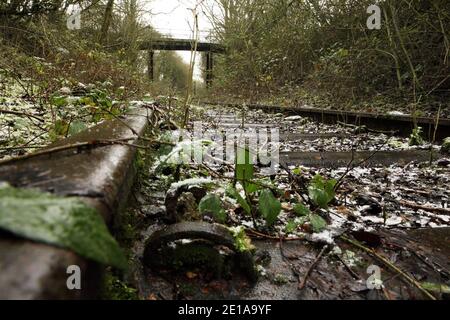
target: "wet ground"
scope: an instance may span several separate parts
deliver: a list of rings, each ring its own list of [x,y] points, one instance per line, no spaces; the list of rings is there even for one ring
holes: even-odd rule
[[[195,118],[202,121],[204,131],[214,132],[240,128],[278,128],[280,133],[280,160],[284,167],[277,167],[275,173],[260,165],[256,167],[256,176],[261,179],[270,179],[275,187],[285,191],[281,215],[272,228],[261,227],[264,223],[260,218],[254,221],[242,213],[242,208],[225,195],[225,188],[234,173],[231,165],[216,163],[206,168],[196,165],[184,166],[176,172],[157,172],[154,166],[136,195],[136,205],[129,210],[140,217],[141,231],[132,247],[134,266],[130,281],[136,285],[142,299],[290,299],[448,299],[450,280],[450,217],[449,198],[450,162],[440,153],[437,145],[409,146],[408,139],[396,137],[388,133],[368,132],[344,125],[333,126],[312,122],[305,118],[238,110],[215,108]],[[224,201],[228,216],[226,223],[232,226],[244,225],[256,248],[255,259],[259,274],[258,280],[255,284],[240,272],[233,272],[228,278],[217,279],[200,267],[179,272],[163,269],[153,270],[143,265],[143,254],[146,240],[156,231],[167,226],[165,197],[175,175],[181,180],[192,178],[213,178],[215,185],[212,191]],[[292,211],[292,200],[298,196],[289,173],[294,172],[306,181],[318,173],[327,178],[334,178],[342,183],[328,210],[321,209],[317,212],[328,222],[325,230],[315,233],[300,223],[292,225],[296,218]]]

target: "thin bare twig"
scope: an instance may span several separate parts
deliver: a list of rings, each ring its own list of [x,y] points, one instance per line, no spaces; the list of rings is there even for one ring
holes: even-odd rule
[[[308,278],[310,274],[320,260],[323,255],[327,250],[328,249],[328,245],[325,245],[317,256],[313,262],[309,267],[303,278],[299,284],[298,287],[299,290],[302,290],[305,286]]]
[[[10,114],[18,116],[25,116],[23,117],[33,118],[41,122],[44,122],[44,119],[40,117],[24,112],[15,111],[0,109],[0,113],[6,114]]]
[[[354,158],[354,152],[352,149],[352,158],[348,165],[346,170],[343,174],[338,180],[334,188],[335,192],[337,191],[342,184],[343,183],[343,179],[355,168],[363,164],[372,158],[379,152],[380,152],[382,148],[386,145],[392,136],[392,134],[384,143],[378,146],[376,150],[375,150],[367,157],[354,165],[353,166]]]
[[[270,235],[266,234],[260,232],[250,228],[247,228],[245,229],[250,237],[257,238],[261,238],[265,239],[272,240],[280,241],[280,237]],[[281,237],[281,240],[284,241],[293,241],[306,240],[305,237],[293,237],[291,238]]]

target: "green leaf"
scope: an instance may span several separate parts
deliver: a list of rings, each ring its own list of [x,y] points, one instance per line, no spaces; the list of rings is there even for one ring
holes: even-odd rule
[[[95,103],[91,97],[88,96],[80,98],[78,102],[80,103],[78,104],[82,104],[91,106],[95,106]]]
[[[68,104],[67,97],[63,96],[56,96],[52,98],[52,104],[56,106],[57,107],[62,107],[67,105]]]
[[[311,226],[312,226],[314,232],[318,233],[322,231],[327,227],[327,223],[320,215],[316,214],[311,214],[310,217]]]
[[[216,195],[210,194],[202,198],[199,204],[199,211],[203,214],[208,213],[212,214],[216,221],[223,223],[226,221],[227,216],[225,211],[222,207],[221,199]]]
[[[248,148],[242,148],[238,147],[236,158],[236,167],[235,169],[236,179],[241,182],[245,189],[246,188],[246,184],[250,184],[246,181],[252,180],[254,176],[254,168],[252,158],[250,152]]]
[[[293,208],[293,209],[297,216],[306,216],[310,214],[311,212],[309,208],[302,204],[295,204]]]
[[[424,140],[422,136],[423,134],[423,132],[422,127],[416,127],[418,128],[414,128],[410,136],[409,141],[409,145],[412,146],[422,145],[424,144]]]
[[[450,287],[444,284],[440,284],[427,282],[423,282],[422,281],[421,286],[428,291],[434,292],[437,293],[443,293],[450,294]]]
[[[69,129],[69,125],[66,121],[62,120],[56,120],[53,128],[49,131],[49,135],[51,140],[54,141],[61,137],[63,137],[67,135]]]
[[[236,199],[238,203],[249,216],[251,213],[251,209],[249,204],[248,203],[239,193],[233,186],[229,186],[226,190],[226,195],[227,195],[232,198]]]
[[[266,221],[267,225],[271,226],[275,223],[281,210],[281,204],[279,200],[275,198],[271,191],[269,189],[265,189],[261,191],[259,198],[259,211]]]
[[[261,187],[256,184],[250,183],[245,183],[245,189],[248,194],[251,194],[256,192],[262,189],[261,188]]]
[[[85,123],[81,121],[75,121],[70,124],[69,132],[68,130],[69,136],[71,136],[77,134],[87,129],[87,127]]]
[[[297,175],[301,175],[302,171],[303,170],[299,167],[292,170],[293,174]]]
[[[322,208],[326,209],[328,206],[329,198],[327,194],[323,189],[319,189],[312,187],[308,187],[308,194],[309,196],[316,205]]]
[[[324,209],[328,208],[328,204],[334,199],[335,195],[334,186],[336,185],[337,181],[333,179],[328,180],[324,180],[322,176],[316,175],[312,180],[308,189],[308,195],[316,205]]]
[[[249,238],[245,232],[245,231],[244,227],[240,226],[236,227],[232,227],[228,228],[229,230],[233,235],[235,243],[235,247],[237,251],[241,252],[252,251],[256,248],[255,247],[251,242],[251,239]]]
[[[299,225],[296,221],[292,220],[288,221],[288,222],[285,227],[285,231],[288,235],[289,234],[293,232],[297,229]]]
[[[445,138],[442,144],[441,148],[441,152],[444,153],[450,154],[450,137],[446,137],[448,138]]]
[[[127,264],[126,259],[116,240],[112,237],[99,213],[76,198],[64,198],[33,190],[16,189],[7,185],[0,188],[0,228],[29,239],[70,249],[80,255],[103,264],[125,269]]]

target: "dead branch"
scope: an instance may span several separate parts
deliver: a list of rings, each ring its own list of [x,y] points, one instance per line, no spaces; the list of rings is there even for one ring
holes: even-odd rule
[[[250,228],[247,228],[245,229],[248,235],[249,236],[253,238],[260,238],[269,240],[273,240],[280,241],[280,237],[270,235],[266,234],[260,232]],[[306,240],[306,238],[304,237],[293,237],[291,238],[281,237],[281,241],[293,241]]]
[[[446,208],[433,207],[422,205],[412,202],[404,200],[392,200],[403,206],[418,210],[420,209],[423,210],[427,211],[441,214],[446,215],[450,215],[450,209]]]
[[[44,119],[40,117],[27,113],[23,112],[15,111],[0,109],[0,113],[6,114],[10,114],[18,116],[26,117],[31,118],[33,118],[41,122],[44,122]]]
[[[328,245],[325,245],[317,256],[315,260],[313,262],[309,267],[300,283],[299,282],[298,289],[301,290],[305,287],[308,278],[310,274],[320,260],[323,255],[327,250],[328,249]]]
[[[345,261],[337,254],[335,254],[335,255],[339,261],[343,264],[345,268],[350,274],[353,278],[359,280],[360,278],[360,277]]]
[[[375,252],[374,250],[365,246],[359,242],[348,238],[344,236],[340,236],[341,239],[368,253],[370,255],[376,258],[382,262],[392,270],[403,277],[407,281],[418,289],[426,296],[432,300],[436,300],[436,298],[423,288],[421,284],[415,280],[415,279],[408,275],[392,263],[384,257]]]

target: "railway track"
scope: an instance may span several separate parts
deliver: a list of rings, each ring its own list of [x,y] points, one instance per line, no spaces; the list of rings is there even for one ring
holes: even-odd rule
[[[263,110],[269,113],[282,113],[286,115],[297,115],[309,118],[316,121],[329,124],[336,124],[340,122],[360,126],[365,126],[373,130],[396,131],[396,134],[405,137],[409,136],[415,123],[422,128],[427,139],[431,140],[435,134],[436,141],[440,141],[450,135],[450,119],[444,118],[437,119],[432,117],[425,117],[419,116],[415,118],[410,115],[393,113],[379,114],[365,112],[341,111],[301,106],[281,106],[257,104],[246,104],[245,106],[252,110]],[[230,108],[238,108],[242,105],[235,104],[204,102],[203,105],[220,106]]]
[[[438,264],[444,270],[449,270],[449,251],[445,244],[450,234],[449,227],[450,219],[401,206],[394,198],[407,199],[440,206],[450,195],[445,186],[450,176],[450,168],[445,164],[441,167],[437,164],[444,156],[439,153],[437,146],[430,145],[425,148],[410,147],[404,137],[380,133],[356,132],[349,127],[316,122],[306,117],[295,117],[251,110],[244,113],[235,108],[222,106],[208,111],[203,118],[196,117],[207,137],[219,132],[219,142],[223,142],[224,133],[269,131],[276,128],[279,135],[279,161],[293,169],[302,167],[302,175],[309,177],[317,173],[337,178],[348,169],[350,164],[356,165],[344,182],[344,191],[337,196],[339,204],[334,205],[328,212],[332,225],[338,225],[364,243],[375,246],[382,255],[401,254],[390,249],[390,242],[403,247],[404,254],[415,252],[422,258],[427,256],[437,264],[430,269],[417,258],[398,258],[397,263],[402,268],[428,274],[435,273]],[[388,268],[372,256],[360,251],[336,237],[331,245],[339,249],[327,254],[327,259],[321,259],[309,277],[308,283],[304,289],[298,290],[299,283],[318,254],[325,238],[312,241],[291,241],[284,231],[286,220],[276,226],[272,236],[254,234],[253,242],[259,255],[269,257],[270,263],[261,268],[263,274],[254,287],[241,278],[209,283],[199,275],[193,274],[191,279],[179,275],[170,281],[147,269],[137,276],[137,283],[147,283],[139,288],[143,296],[163,294],[166,299],[174,299],[173,282],[179,287],[178,297],[201,299],[237,298],[242,299],[388,299],[392,298],[411,299],[421,296],[401,279],[391,280],[386,292],[369,290],[366,285],[367,273],[364,266],[371,264]],[[355,201],[357,194],[369,195],[378,201],[385,201],[385,218],[364,213],[364,205]],[[274,184],[280,188],[288,189],[289,184],[282,170],[278,170]],[[437,179],[428,176],[422,165],[429,166],[430,161],[436,169]],[[232,176],[232,171],[222,169],[217,164],[212,170],[223,176]],[[150,234],[164,226],[157,223],[144,232]],[[383,278],[399,277],[394,273],[384,269]],[[252,222],[244,217],[238,222],[253,228]],[[254,170],[261,176],[265,176],[264,166]],[[227,181],[217,176],[218,185],[224,187]],[[428,232],[432,226],[441,226],[440,232]],[[378,238],[379,244],[372,244],[367,238]],[[420,219],[428,220],[431,224],[421,225]],[[351,219],[356,219],[356,224],[352,226]],[[412,294],[403,294],[410,289]],[[279,238],[287,237],[282,243]],[[384,200],[375,197],[380,194]],[[291,235],[294,240],[299,235]],[[388,144],[391,139],[396,142]],[[160,206],[164,204],[160,198]]]
[[[424,274],[429,281],[436,282],[450,270],[448,244],[450,222],[444,214],[403,206],[402,202],[414,202],[431,207],[448,208],[450,168],[436,146],[410,147],[403,136],[355,130],[351,127],[323,122],[299,115],[268,113],[251,108],[243,113],[235,108],[209,108],[195,120],[201,121],[203,132],[224,132],[236,130],[275,130],[279,135],[278,144],[280,161],[292,169],[300,168],[302,175],[310,179],[316,172],[331,178],[339,178],[354,164],[343,181],[342,190],[337,196],[338,203],[330,207],[328,214],[330,226],[338,225],[362,241],[370,235],[381,241],[376,250],[387,256],[395,255],[400,268]],[[334,245],[340,247],[341,253],[329,251],[310,274],[306,287],[299,291],[298,285],[323,244],[319,241],[279,241],[279,235],[289,237],[284,231],[289,213],[283,213],[271,236],[253,234],[253,242],[257,248],[257,259],[267,258],[270,263],[261,265],[261,278],[254,286],[239,276],[233,280],[207,281],[196,273],[169,281],[141,264],[146,240],[164,227],[166,188],[161,183],[164,179],[157,175],[138,191],[142,200],[127,208],[127,212],[138,212],[143,218],[139,237],[133,245],[133,271],[135,285],[141,297],[158,297],[164,299],[188,298],[295,299],[370,299],[395,297],[405,299],[421,297],[419,292],[387,270],[385,276],[390,282],[388,292],[375,292],[364,285],[367,274],[363,266],[368,263],[379,265],[380,261],[342,241],[338,237],[334,239]],[[111,222],[124,203],[131,189],[134,172],[132,168],[135,152],[124,146],[109,146],[86,153],[73,153],[69,152],[36,158],[0,168],[0,179],[22,187],[31,186],[69,196],[77,196],[97,208],[107,222]],[[98,288],[98,280],[102,270],[99,266],[64,249],[0,235],[0,256],[7,264],[0,264],[0,284],[5,298],[60,298],[71,299],[94,297]],[[141,117],[132,117],[123,122],[104,123],[61,144],[96,139],[129,137],[129,124],[139,132],[146,131],[145,117],[149,114],[143,112]],[[89,278],[83,284],[84,292],[71,292],[65,291],[65,267],[67,263],[80,265]],[[387,213],[385,217],[367,214],[365,205],[357,201],[357,194],[368,196],[378,203],[382,203]],[[210,175],[220,175],[218,185],[228,183],[226,177],[233,174],[229,167],[223,168],[214,168]],[[286,174],[278,169],[274,178],[278,188],[290,189]],[[250,226],[246,217],[233,214],[234,223]],[[199,167],[194,166],[186,171],[187,175],[195,176]],[[264,167],[257,167],[256,174],[262,177],[266,175]],[[399,251],[392,250],[393,245],[404,248]],[[353,233],[359,225],[362,234]],[[179,289],[174,293],[174,280]],[[30,278],[29,271],[36,276]]]

